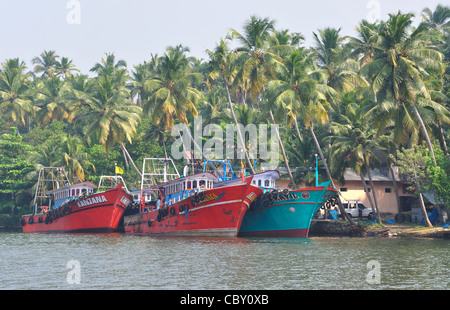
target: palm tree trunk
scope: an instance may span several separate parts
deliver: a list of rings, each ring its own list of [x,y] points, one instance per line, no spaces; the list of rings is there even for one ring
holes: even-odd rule
[[[295,188],[297,188],[297,186],[292,175],[291,171],[289,167],[289,163],[284,149],[284,146],[281,140],[278,130],[275,125],[275,130],[280,147],[282,151],[283,160],[284,160],[288,173],[291,183],[294,187]],[[274,117],[272,112],[270,109],[269,113],[273,124],[276,125]]]
[[[129,163],[128,162],[128,158],[123,148],[122,147],[122,151],[125,162],[125,164],[128,168]]]
[[[127,156],[129,158],[130,162],[135,170],[142,179],[142,174],[140,170],[138,169],[130,155],[127,150],[123,142],[119,144],[121,145],[120,146],[123,151]]]
[[[316,136],[312,124],[310,124],[310,131],[317,149],[320,157],[324,166],[328,177],[331,182],[332,186],[335,188],[338,193],[338,199],[337,199],[340,212],[343,218],[348,220],[350,223],[354,224],[354,223],[351,217],[346,213],[341,201],[340,197],[341,195],[340,191],[338,190],[334,182],[332,177],[327,163]]]
[[[395,193],[397,202],[397,206],[398,212],[399,214],[401,211],[401,204],[399,194],[397,181],[396,181],[393,168],[392,167],[392,162],[391,164],[390,162],[389,167],[392,177],[394,188]]]
[[[367,187],[364,176],[363,175],[361,171],[359,175],[360,175],[361,181],[362,183],[367,196],[372,209],[373,214],[374,213],[376,212],[375,207],[370,194]]]
[[[376,213],[372,208],[372,211],[376,216],[377,221],[380,225],[381,223],[381,218],[378,205],[377,198],[376,194],[375,189],[370,171],[370,168],[368,164],[367,163],[366,157],[367,156],[363,155],[369,179],[370,185],[371,185],[372,193],[374,200],[375,207],[376,209]]]
[[[303,139],[298,127],[297,119],[298,118],[294,117],[294,126],[295,128],[300,141],[301,142],[303,142]]]
[[[239,141],[240,141],[247,163],[249,166],[251,170],[252,174],[256,174],[252,164],[247,151],[245,147],[245,142],[242,136],[238,122],[234,112],[234,110],[228,86],[224,77],[224,83],[226,90],[228,98],[228,100],[232,116],[235,123]]]
[[[435,165],[437,165],[437,164],[433,148],[431,142],[430,138],[427,131],[424,123],[414,103],[411,106],[416,117],[419,122],[422,133],[423,134],[427,144],[429,150]]]
[[[439,129],[440,137],[442,148],[445,154],[445,155],[449,156],[447,144],[445,139],[442,125],[442,121],[440,120],[438,120],[438,125]]]
[[[422,213],[425,223],[427,227],[433,227],[433,226],[430,221],[427,214],[424,202],[422,193],[419,193],[419,204],[422,211]]]

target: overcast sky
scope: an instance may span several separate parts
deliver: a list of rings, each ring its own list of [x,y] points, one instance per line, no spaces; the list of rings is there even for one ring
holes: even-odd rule
[[[19,57],[32,69],[31,59],[46,50],[55,50],[59,56],[69,57],[82,72],[87,74],[90,68],[107,53],[114,53],[117,59],[122,59],[126,61],[130,70],[135,65],[149,59],[151,54],[163,54],[166,47],[181,44],[190,47],[192,56],[207,59],[205,50],[214,48],[219,39],[225,36],[231,27],[241,32],[243,23],[252,15],[276,19],[276,29],[288,29],[293,32],[300,32],[305,36],[307,45],[312,45],[312,33],[318,29],[326,27],[342,27],[342,35],[355,35],[354,28],[363,19],[379,18],[384,21],[389,13],[404,12],[412,12],[416,14],[416,22],[420,22],[422,9],[428,7],[434,10],[438,4],[450,5],[450,0],[314,0],[305,1],[301,0],[229,0],[225,1],[205,0],[179,0],[163,1],[141,0],[0,0],[0,63],[6,59]]]

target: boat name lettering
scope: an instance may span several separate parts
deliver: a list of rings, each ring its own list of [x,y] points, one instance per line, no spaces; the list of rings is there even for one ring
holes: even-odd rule
[[[123,196],[120,200],[120,201],[123,205],[128,206],[130,202],[130,201],[127,197]]]
[[[250,201],[251,204],[256,198],[257,197],[255,193],[253,192],[251,192],[247,197]]]
[[[298,199],[298,196],[297,195],[293,193],[288,193],[290,194],[280,194],[276,197],[275,201],[281,201],[294,199]]]
[[[78,207],[80,207],[80,208],[94,204],[105,202],[107,202],[107,200],[105,196],[103,195],[99,196],[84,199],[77,202]]]
[[[213,200],[215,200],[219,197],[214,193],[210,193],[205,195],[205,199],[200,202],[202,203],[207,202]]]

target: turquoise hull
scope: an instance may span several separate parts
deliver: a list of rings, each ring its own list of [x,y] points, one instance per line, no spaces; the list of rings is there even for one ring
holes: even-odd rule
[[[250,207],[244,216],[238,236],[247,237],[284,237],[307,238],[312,218],[319,208],[330,198],[336,195],[335,189],[328,187],[328,183],[322,186],[272,193],[267,193],[260,196]]]

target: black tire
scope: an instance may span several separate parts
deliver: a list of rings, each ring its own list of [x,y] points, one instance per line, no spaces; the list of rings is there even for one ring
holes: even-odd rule
[[[206,194],[204,192],[200,192],[198,196],[199,198],[198,202],[199,202],[203,201],[206,197]]]

